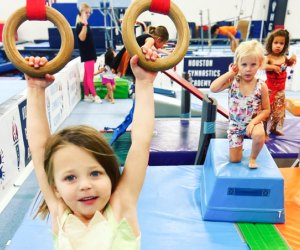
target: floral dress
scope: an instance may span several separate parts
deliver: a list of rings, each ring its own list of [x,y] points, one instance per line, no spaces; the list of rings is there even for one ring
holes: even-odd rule
[[[228,136],[230,149],[231,148],[242,146],[244,137],[246,133],[246,127],[250,122],[258,113],[261,109],[261,93],[262,85],[263,81],[257,80],[256,86],[251,94],[247,96],[242,95],[240,91],[240,83],[237,77],[232,83],[229,89],[228,95],[229,117],[229,121]]]
[[[277,65],[281,67],[281,72],[277,73],[273,71],[266,71],[267,80],[266,83],[268,87],[269,91],[269,95],[270,103],[271,113],[268,119],[268,124],[271,129],[272,130],[276,130],[277,126],[277,125],[281,128],[282,128],[285,116],[285,107],[286,109],[285,100],[285,85],[287,77],[286,67],[286,64],[279,65]]]

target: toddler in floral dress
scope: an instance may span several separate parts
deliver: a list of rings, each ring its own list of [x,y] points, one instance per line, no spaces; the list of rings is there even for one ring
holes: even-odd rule
[[[264,53],[261,44],[255,40],[240,43],[235,53],[235,62],[229,66],[229,70],[211,83],[210,90],[213,92],[219,92],[228,88],[229,120],[228,136],[229,142],[229,161],[235,163],[241,161],[243,153],[243,140],[245,135],[252,139],[252,148],[249,161],[249,168],[257,168],[256,159],[264,144],[265,140],[265,135],[263,123],[268,117],[270,113],[270,108],[267,85],[262,81],[254,77],[263,64],[264,60]]]

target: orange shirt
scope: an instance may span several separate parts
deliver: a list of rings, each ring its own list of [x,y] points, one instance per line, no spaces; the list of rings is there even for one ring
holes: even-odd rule
[[[220,32],[217,34],[224,35],[228,35],[226,34],[230,33],[234,36],[235,36],[237,32],[237,28],[234,26],[220,26],[218,30]]]

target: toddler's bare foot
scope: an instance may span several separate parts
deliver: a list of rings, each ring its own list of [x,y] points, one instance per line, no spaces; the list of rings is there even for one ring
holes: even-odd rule
[[[111,104],[115,104],[115,100],[113,99],[110,100]]]
[[[256,159],[251,158],[250,157],[248,166],[250,169],[254,169],[257,168]]]
[[[271,130],[270,133],[278,136],[282,136],[285,134],[283,132],[276,130]]]

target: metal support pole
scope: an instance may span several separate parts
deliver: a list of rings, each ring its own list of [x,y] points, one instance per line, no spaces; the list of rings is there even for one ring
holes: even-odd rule
[[[211,34],[210,29],[211,31],[211,26],[210,13],[209,9],[207,9],[208,23],[208,32],[209,44],[208,42],[209,47],[209,51],[210,53],[212,48]]]
[[[248,26],[246,39],[244,40],[248,40],[251,28],[251,26],[253,18],[254,9],[256,4],[256,0],[254,0],[253,3],[252,10],[249,23]]]
[[[263,43],[262,42],[264,29],[264,25],[266,18],[267,14],[266,16],[266,6],[264,3],[263,10],[265,14],[264,16],[263,14],[261,25],[260,33],[259,42]]]
[[[182,88],[181,95],[181,118],[190,118],[191,116],[191,95],[189,91],[184,88]],[[191,78],[189,74],[185,72],[184,71],[182,75],[187,81],[191,82]]]
[[[204,37],[203,34],[203,12],[204,11],[200,10],[200,27],[201,31],[200,29],[201,44],[202,50],[203,50],[204,43],[203,42]]]
[[[215,138],[215,125],[217,109],[217,102],[216,100],[212,98],[208,98],[208,96],[206,96],[203,100],[202,111],[200,132],[198,149],[195,160],[195,165],[203,165],[205,160],[210,141],[213,138]]]

